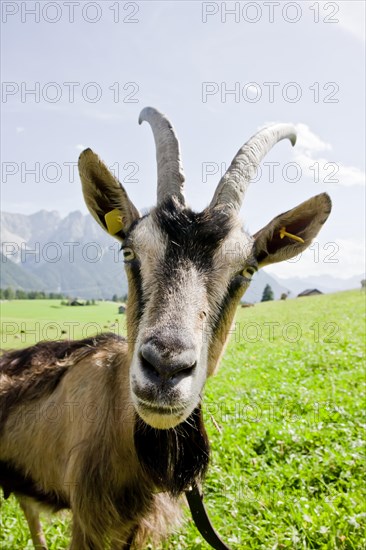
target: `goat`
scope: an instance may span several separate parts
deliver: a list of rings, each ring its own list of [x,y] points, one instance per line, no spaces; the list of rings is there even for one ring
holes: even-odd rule
[[[238,215],[246,189],[264,155],[279,141],[287,137],[295,145],[296,135],[292,125],[277,124],[259,131],[239,151],[219,183],[209,206],[198,214],[186,207],[183,189],[184,176],[175,131],[165,116],[153,108],[144,108],[138,122],[149,121],[155,139],[157,155],[157,206],[142,217],[124,189],[95,153],[87,148],[79,157],[79,169],[85,201],[92,215],[101,227],[121,242],[128,281],[127,340],[110,333],[79,341],[42,342],[30,348],[6,352],[2,355],[0,375],[0,482],[6,498],[12,491],[18,498],[27,518],[35,548],[47,549],[35,505],[45,505],[54,510],[69,508],[73,513],[71,550],[100,550],[104,548],[142,548],[148,540],[156,542],[166,535],[180,516],[181,495],[192,483],[203,479],[209,461],[209,445],[202,418],[201,401],[206,379],[214,373],[221,358],[238,303],[257,268],[294,257],[310,245],[331,211],[330,197],[323,193],[278,216],[252,237],[243,230]]]

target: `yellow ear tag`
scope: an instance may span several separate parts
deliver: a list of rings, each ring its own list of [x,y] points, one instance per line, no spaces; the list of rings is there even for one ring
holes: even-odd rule
[[[303,243],[305,242],[301,237],[294,235],[288,232],[287,232],[285,227],[282,227],[280,230],[280,238],[282,239],[286,236],[296,241]]]
[[[123,229],[122,217],[120,211],[117,209],[115,209],[105,214],[105,220],[109,234],[114,235]]]

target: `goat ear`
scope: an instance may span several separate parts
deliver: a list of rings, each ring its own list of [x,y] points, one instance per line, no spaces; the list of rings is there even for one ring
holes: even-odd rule
[[[312,240],[318,233],[330,214],[331,208],[331,202],[330,198],[325,192],[309,199],[298,206],[278,216],[253,236],[254,240],[254,254],[260,267],[281,261],[290,259],[303,251],[311,244]]]
[[[125,190],[119,182],[94,152],[90,149],[86,149],[80,155],[78,164],[83,193],[86,204],[91,214],[104,230],[119,240],[123,240],[125,234],[134,221],[140,217],[140,214],[129,198]]]

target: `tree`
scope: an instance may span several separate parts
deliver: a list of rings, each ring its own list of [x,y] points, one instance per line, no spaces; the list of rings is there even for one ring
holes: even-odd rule
[[[7,287],[4,291],[3,293],[4,299],[9,300],[11,300],[15,298],[15,292],[13,288],[9,287]]]
[[[262,302],[274,300],[274,294],[272,289],[270,285],[268,284],[264,287],[262,298],[261,300]]]

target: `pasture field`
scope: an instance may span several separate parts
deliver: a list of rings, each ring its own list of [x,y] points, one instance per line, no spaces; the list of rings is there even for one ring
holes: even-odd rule
[[[125,334],[125,316],[118,313],[118,303],[98,301],[95,305],[81,306],[71,306],[61,305],[61,300],[13,300],[0,303],[0,308],[2,321],[0,330],[1,348],[5,349],[23,347],[34,344],[41,340],[53,340],[63,338],[75,339],[88,337],[101,332],[112,332]]]
[[[363,431],[365,427],[365,398],[364,329],[365,293],[358,290],[334,294],[257,304],[252,308],[239,308],[229,344],[217,375],[207,382],[204,400],[204,412],[212,450],[211,462],[204,487],[206,504],[213,524],[227,544],[234,550],[244,549],[263,550],[299,549],[360,550],[366,548],[365,467]],[[113,303],[82,307],[59,306],[59,301],[17,301],[2,303],[2,348],[21,347],[35,342],[39,334],[31,332],[38,322],[40,333],[46,326],[45,338],[59,337],[56,333],[64,329],[66,338],[74,325],[74,337],[89,336],[94,332],[90,323],[97,323],[104,330],[119,321],[112,329],[124,333],[124,315],[116,315],[117,305]],[[6,501],[0,497],[1,507],[0,549],[9,550],[32,549],[26,524],[12,496]],[[202,540],[187,512],[185,525],[161,547],[165,550],[210,549]],[[61,513],[51,519],[44,515],[44,525],[50,549],[57,550],[67,548],[69,532],[69,513]]]

